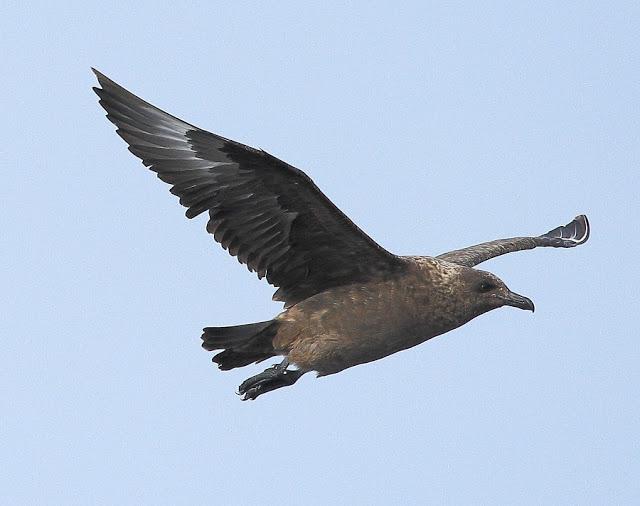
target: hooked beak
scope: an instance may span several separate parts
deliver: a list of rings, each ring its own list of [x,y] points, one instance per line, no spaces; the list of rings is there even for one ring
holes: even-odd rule
[[[525,310],[529,310],[534,312],[535,308],[534,303],[528,298],[510,291],[503,297],[503,299],[505,304],[510,306]]]

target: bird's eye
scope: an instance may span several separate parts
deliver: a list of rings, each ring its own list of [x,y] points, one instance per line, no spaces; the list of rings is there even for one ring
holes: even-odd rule
[[[496,286],[496,285],[492,283],[487,281],[483,281],[480,285],[480,287],[479,287],[481,292],[487,292],[492,290],[497,287]]]

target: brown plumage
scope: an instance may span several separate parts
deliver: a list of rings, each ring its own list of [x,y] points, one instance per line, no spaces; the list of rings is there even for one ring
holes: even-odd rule
[[[202,337],[205,350],[220,350],[212,359],[223,370],[245,366],[280,354],[284,361],[245,381],[238,389],[246,400],[271,390],[293,384],[304,372],[315,371],[320,375],[333,374],[351,366],[369,362],[413,346],[455,328],[488,311],[506,305],[534,311],[532,301],[513,292],[495,275],[472,268],[481,262],[506,253],[538,247],[571,247],[584,243],[589,237],[589,223],[584,215],[541,236],[497,240],[432,257],[400,257],[383,249],[328,200],[306,174],[267,153],[197,128],[148,104],[95,70],[101,88],[94,88],[109,120],[116,125],[118,134],[129,144],[129,150],[164,181],[172,185],[171,190],[186,208],[188,219],[208,211],[207,231],[227,250],[256,274],[278,288],[273,299],[284,302],[285,309],[271,321],[228,327],[205,327]]]

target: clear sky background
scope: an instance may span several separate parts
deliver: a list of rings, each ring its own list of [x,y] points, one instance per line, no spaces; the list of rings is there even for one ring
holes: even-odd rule
[[[232,6],[219,3],[4,3],[0,29],[2,60],[0,303],[0,504],[628,504],[640,502],[640,340],[637,328],[639,308],[640,14],[639,2],[535,2],[402,3],[261,2]],[[586,212],[594,229],[589,244],[572,250],[541,249],[502,257],[482,265],[536,302],[536,314],[508,308],[492,312],[453,332],[383,360],[319,380],[308,374],[297,384],[243,404],[233,392],[242,380],[264,369],[264,364],[221,374],[200,347],[201,327],[267,320],[282,308],[270,300],[273,289],[231,258],[204,232],[205,218],[189,221],[168,188],[127,151],[96,102],[92,65],[142,97],[196,125],[268,151],[306,171],[339,207],[383,246],[398,254],[435,254],[493,238],[542,233]]]

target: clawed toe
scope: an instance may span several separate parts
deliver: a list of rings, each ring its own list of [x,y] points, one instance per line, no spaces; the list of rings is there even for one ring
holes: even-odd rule
[[[281,364],[275,365],[267,369],[261,373],[245,380],[239,387],[237,393],[242,396],[242,400],[254,400],[261,394],[286,386],[293,385],[303,373],[297,370],[287,370],[286,367],[289,364],[284,362]]]
[[[272,383],[276,378],[276,376],[271,374],[264,374],[271,370],[268,370],[244,381],[238,388],[238,395],[243,396],[241,400],[253,400],[263,393],[266,386]]]
[[[248,400],[255,400],[262,392],[263,394],[262,389],[260,385],[256,385],[244,391],[238,391],[239,395],[243,395],[242,396],[241,400],[245,401]]]

